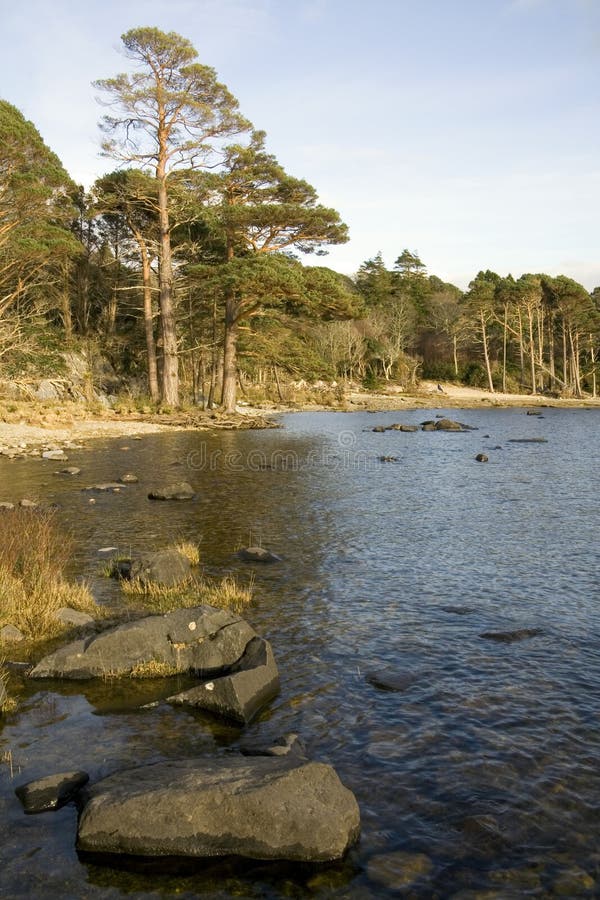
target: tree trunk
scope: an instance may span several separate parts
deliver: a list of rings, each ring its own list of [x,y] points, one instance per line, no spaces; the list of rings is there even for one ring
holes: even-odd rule
[[[485,319],[483,309],[480,312],[480,319],[482,339],[484,359],[485,363],[489,387],[490,392],[494,393],[495,392],[493,384],[491,369],[488,350],[487,333]]]
[[[162,402],[177,407],[179,403],[179,375],[176,324],[174,310],[172,256],[171,248],[166,175],[167,143],[167,136],[163,125],[161,124],[158,135],[159,145],[159,157],[157,172],[160,238],[159,277],[160,321],[162,340],[163,359],[162,372]]]
[[[508,332],[508,304],[504,303],[503,342],[503,365],[502,388],[503,392],[506,393],[507,387],[506,371],[507,363],[507,354]]]
[[[239,330],[238,315],[238,304],[234,296],[227,296],[225,311],[225,333],[224,342],[223,365],[222,406],[225,412],[234,412],[236,407],[237,379],[237,342]]]
[[[142,266],[144,326],[147,356],[148,383],[150,396],[153,402],[159,402],[160,394],[158,378],[158,369],[154,331],[152,303],[152,290],[150,261],[145,246],[140,246]]]
[[[527,309],[528,322],[529,338],[530,372],[531,372],[531,391],[533,395],[537,394],[536,375],[535,346],[534,340],[533,317],[533,311],[530,305]]]

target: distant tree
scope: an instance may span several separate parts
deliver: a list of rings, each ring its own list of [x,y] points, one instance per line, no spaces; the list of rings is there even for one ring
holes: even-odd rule
[[[107,135],[103,148],[106,155],[153,174],[156,180],[159,233],[159,300],[163,355],[162,378],[162,398],[167,404],[179,405],[179,376],[173,264],[171,241],[170,185],[172,173],[181,168],[203,168],[214,164],[216,143],[223,138],[247,129],[250,125],[238,114],[238,103],[226,87],[217,81],[214,70],[197,62],[197,52],[188,40],[173,32],[165,33],[155,28],[132,29],[122,36],[126,56],[138,65],[135,72],[96,82],[96,86],[109,97],[108,104],[116,113],[103,118],[103,129]]]

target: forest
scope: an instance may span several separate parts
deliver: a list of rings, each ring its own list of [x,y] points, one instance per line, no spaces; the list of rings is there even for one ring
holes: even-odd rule
[[[287,172],[266,148],[266,135],[243,116],[235,98],[184,37],[152,28],[137,28],[122,36],[124,55],[134,64],[130,73],[94,83],[105,111],[100,125],[107,171],[87,190],[75,184],[56,155],[45,144],[35,125],[7,100],[0,100],[0,378],[11,379],[54,367],[62,351],[73,347],[105,356],[122,379],[161,410],[192,403],[232,411],[240,398],[262,383],[275,384],[281,397],[282,385],[359,384],[367,390],[393,384],[408,388],[424,378],[461,382],[490,390],[571,397],[597,394],[600,287],[590,292],[569,277],[532,273],[515,278],[481,269],[464,291],[430,273],[416,250],[401,246],[391,269],[376,250],[351,278],[322,265],[328,247],[350,239],[339,212],[321,205],[315,187]]]

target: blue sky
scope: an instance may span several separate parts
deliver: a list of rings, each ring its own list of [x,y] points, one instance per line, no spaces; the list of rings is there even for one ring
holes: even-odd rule
[[[119,35],[132,27],[151,26],[179,33],[192,41],[202,62],[212,66],[239,100],[242,112],[267,133],[267,145],[291,174],[305,178],[317,188],[322,202],[337,208],[350,228],[351,242],[330,252],[324,263],[349,274],[380,250],[390,267],[405,246],[418,252],[431,273],[464,287],[481,267],[502,273],[545,272],[575,277],[590,289],[600,284],[600,0],[281,0],[52,0],[0,1],[0,96],[17,106],[33,122],[75,180],[88,186],[111,165],[99,156],[99,108],[91,82],[127,69]]]

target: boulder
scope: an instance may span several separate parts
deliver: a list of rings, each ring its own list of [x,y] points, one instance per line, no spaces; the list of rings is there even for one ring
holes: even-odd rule
[[[29,782],[16,788],[15,792],[27,813],[40,813],[46,811],[56,810],[72,800],[83,786],[88,782],[89,778],[87,773],[80,771],[75,771],[48,776],[42,779]]]
[[[241,549],[238,553],[238,557],[244,561],[248,562],[273,563],[281,561],[281,557],[278,556],[265,548],[256,546],[253,546]]]
[[[143,584],[158,584],[170,587],[182,583],[190,577],[191,569],[190,563],[186,556],[174,549],[167,549],[153,553],[146,553],[132,559],[129,566],[128,577],[133,580],[138,580]]]
[[[227,672],[242,658],[249,643],[257,634],[245,621],[230,612],[207,606],[199,606],[188,609],[179,609],[163,615],[151,616],[111,628],[91,638],[74,641],[43,658],[30,673],[31,678],[64,678],[78,680],[129,674],[139,665],[155,661],[167,665],[174,673],[191,671],[207,677]]]
[[[88,789],[85,805],[79,819],[77,845],[79,851],[153,857],[210,857],[232,855],[264,860],[325,861],[340,859],[359,836],[360,814],[355,797],[342,783],[332,767],[323,763],[301,761],[288,757],[241,757],[207,758],[162,762],[116,773]]]
[[[195,492],[192,486],[186,482],[177,483],[165,485],[153,488],[148,494],[148,498],[152,500],[177,500],[182,501],[194,499]]]
[[[241,659],[232,668],[229,674],[214,679],[191,689],[169,697],[168,702],[178,705],[185,705],[203,709],[245,724],[249,723],[266,704],[278,694],[280,685],[278,672],[270,644],[260,637],[255,637],[249,643]]]

